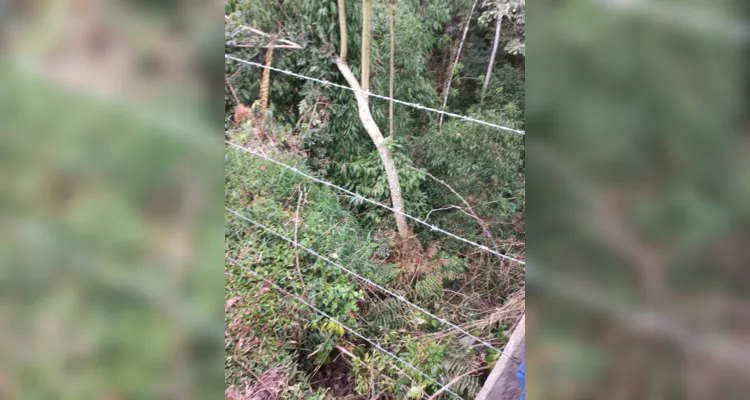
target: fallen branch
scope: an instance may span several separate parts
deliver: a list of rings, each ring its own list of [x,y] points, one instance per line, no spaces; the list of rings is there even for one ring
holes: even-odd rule
[[[226,82],[230,90],[230,92],[234,100],[236,105],[237,105],[241,104],[239,100],[235,90],[229,79],[227,79]]]
[[[493,247],[496,253],[496,257],[497,257],[502,266],[505,260],[499,255],[500,253],[499,246],[490,232],[487,223],[477,215],[470,203],[447,183],[439,179],[428,172],[412,167],[408,167],[417,172],[423,173],[444,186],[458,198],[459,198],[464,205],[465,209],[458,207],[458,208],[466,213],[476,221],[481,228],[484,234]],[[448,208],[456,207],[455,205]]]
[[[353,354],[343,347],[339,345],[336,345],[335,348],[352,359],[356,359],[360,363],[364,365],[369,368],[373,368],[367,364],[358,357]],[[418,385],[416,381],[404,371],[399,368],[392,363],[388,362],[392,367],[397,370],[404,376],[411,380],[415,385]],[[385,378],[394,382],[397,380],[376,370],[375,371]]]
[[[301,271],[299,260],[298,232],[299,220],[300,209],[302,202],[302,193],[301,184],[297,185],[298,196],[298,200],[295,215],[294,238],[296,267],[302,287],[304,289],[305,285]]]
[[[245,44],[241,45],[237,45],[236,47],[266,47],[272,46],[276,48],[283,48],[302,49],[302,46],[290,40],[278,37],[278,35],[272,35],[257,29],[243,25],[240,25],[239,29],[251,32],[257,35],[270,39],[273,41],[281,43],[281,45],[276,45],[273,43],[267,45],[261,46],[249,45]],[[229,16],[225,15],[225,21],[231,21]]]
[[[428,400],[435,400],[452,385],[459,381],[461,379],[465,377],[470,375],[488,368],[488,366],[484,366],[468,372],[457,377],[447,384],[445,385],[439,390],[432,395]]]
[[[270,43],[272,44],[262,45],[260,46],[252,44],[246,43],[241,43],[243,44],[238,44],[234,47],[243,48],[255,48],[278,49],[298,49],[302,48],[298,46],[286,45],[281,45]]]
[[[444,207],[430,210],[424,219],[423,222],[427,223],[429,219],[431,213],[438,211],[445,211],[453,209],[456,209],[473,218],[473,216],[468,213],[461,207],[454,205]]]

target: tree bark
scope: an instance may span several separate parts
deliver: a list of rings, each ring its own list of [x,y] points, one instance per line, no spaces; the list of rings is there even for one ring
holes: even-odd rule
[[[389,103],[389,133],[391,138],[393,138],[394,132],[394,104],[393,100],[394,96],[394,86],[395,64],[394,60],[395,56],[395,43],[394,14],[394,0],[390,0],[389,5],[389,14],[390,36],[390,75],[389,96],[391,99]]]
[[[271,70],[269,68],[265,68],[262,74],[262,78],[260,88],[260,106],[261,120],[265,121],[265,115],[267,110],[268,104],[268,100],[270,89],[270,74]],[[266,51],[265,62],[266,67],[270,67],[272,63],[273,57],[274,47],[268,47]]]
[[[339,58],[345,62],[346,62],[347,52],[347,33],[346,20],[344,0],[338,0],[338,8],[340,31],[340,51]]]
[[[448,97],[453,76],[456,68],[459,61],[463,46],[465,40],[467,35],[473,13],[478,0],[475,0],[472,5],[469,16],[468,16],[463,33],[455,59],[449,75],[444,86],[443,91],[443,100],[442,109],[445,110],[447,103]],[[443,122],[444,114],[440,114],[439,125],[442,128]]]
[[[495,60],[498,48],[501,30],[502,22],[502,16],[498,11],[495,33],[494,38],[493,47],[490,58],[487,71],[484,82],[482,90],[482,96],[483,98],[490,81],[493,70]]]
[[[361,77],[361,89],[369,93],[370,73],[370,59],[371,25],[371,0],[362,0],[362,11],[363,15],[362,26]]]
[[[267,136],[265,132],[265,120],[268,104],[268,100],[270,89],[270,69],[266,68],[263,70],[260,88],[259,111],[259,115],[255,120],[256,128],[261,139],[264,140]],[[272,65],[274,47],[272,46],[266,49],[265,64],[268,68]],[[268,135],[268,136],[270,140],[270,135]]]
[[[362,90],[356,78],[343,60],[337,58],[336,62],[337,66],[349,85],[354,91],[357,100],[359,112],[359,117],[368,134],[374,143],[385,169],[386,175],[390,190],[392,204],[396,221],[399,236],[405,244],[408,240],[410,235],[404,212],[404,207],[398,175],[390,150],[385,143],[385,140],[374,120],[369,109],[368,96],[360,91]]]

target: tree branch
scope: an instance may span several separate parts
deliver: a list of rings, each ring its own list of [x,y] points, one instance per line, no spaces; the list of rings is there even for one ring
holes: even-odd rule
[[[412,167],[408,167],[417,172],[423,173],[444,186],[458,198],[459,198],[464,205],[465,209],[458,207],[460,209],[475,220],[481,228],[484,234],[493,247],[496,253],[500,253],[498,244],[497,243],[489,230],[487,223],[477,215],[470,203],[448,184],[429,173],[429,172]],[[496,255],[502,266],[504,262],[503,257]]]
[[[299,260],[298,232],[299,220],[300,209],[302,202],[302,193],[301,184],[297,185],[298,196],[298,200],[295,215],[294,238],[296,267],[302,287],[304,289],[305,285],[301,271]]]
[[[457,377],[447,384],[445,385],[439,390],[432,395],[428,400],[434,400],[436,399],[451,386],[463,378],[470,375],[488,368],[488,366],[485,366],[478,368],[461,375]]]

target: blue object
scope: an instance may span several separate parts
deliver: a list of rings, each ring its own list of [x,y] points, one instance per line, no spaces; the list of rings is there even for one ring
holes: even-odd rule
[[[523,361],[519,367],[516,374],[517,379],[522,389],[520,400],[525,400],[525,356]]]

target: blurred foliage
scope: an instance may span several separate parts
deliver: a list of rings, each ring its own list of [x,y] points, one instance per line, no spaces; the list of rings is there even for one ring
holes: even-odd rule
[[[216,201],[219,187],[210,175],[221,167],[211,148],[200,148],[164,127],[136,119],[119,108],[105,106],[82,94],[74,94],[13,69],[3,69],[2,123],[4,155],[2,159],[3,205],[2,273],[2,364],[8,369],[2,372],[25,398],[87,398],[104,396],[133,397],[170,396],[185,390],[206,398],[220,388],[217,359],[210,358],[221,346],[221,316],[210,311],[223,282],[208,266],[215,266],[220,243],[216,235],[223,227],[206,206]]]
[[[142,3],[90,1],[19,1],[3,4],[2,47],[0,74],[0,222],[0,398],[48,399],[119,398],[210,398],[222,389],[221,359],[222,325],[220,296],[223,286],[220,271],[222,213],[213,206],[221,200],[221,150],[216,129],[213,140],[207,128],[217,111],[210,78],[221,75],[220,61],[207,62],[211,38],[210,5],[182,4],[166,13]]]
[[[737,310],[747,308],[747,193],[741,189],[747,180],[747,160],[745,60],[738,56],[748,42],[737,42],[719,33],[733,24],[729,3],[646,2],[630,11],[580,1],[534,4],[530,13],[527,113],[529,133],[528,152],[528,238],[533,241],[528,277],[531,290],[529,320],[529,398],[548,399],[615,398],[744,398],[747,392],[748,356],[746,315]],[[701,15],[699,27],[687,13]]]

